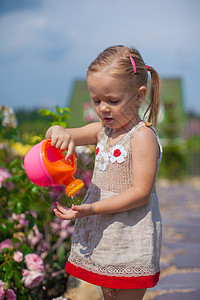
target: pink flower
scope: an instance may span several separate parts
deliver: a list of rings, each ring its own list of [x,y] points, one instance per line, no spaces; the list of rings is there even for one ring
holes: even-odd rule
[[[16,295],[12,289],[8,289],[6,295],[6,299],[9,300],[16,300]]]
[[[19,251],[16,251],[13,256],[13,259],[17,262],[21,262],[23,258],[23,253]]]
[[[70,220],[62,220],[60,225],[61,229],[65,230],[66,229],[70,226],[71,222]]]
[[[11,239],[7,239],[3,241],[0,243],[0,252],[5,248],[10,248],[12,246],[12,242]]]
[[[29,224],[29,220],[25,220],[26,215],[23,213],[22,213],[18,215],[14,213],[12,215],[12,219],[18,221],[17,228],[20,229],[24,226],[27,227]]]
[[[37,248],[37,252],[46,252],[49,248],[49,246],[47,242],[43,240],[39,243],[39,244]]]
[[[25,262],[28,269],[24,269],[22,272],[22,277],[23,275],[22,281],[26,288],[33,288],[40,284],[42,281],[44,277],[44,275],[41,271],[45,270],[44,269],[43,260],[36,254],[32,253],[25,255]]]
[[[85,102],[84,105],[84,117],[85,121],[89,122],[93,122],[98,120],[98,118],[93,107],[92,108],[92,104],[89,102]]]
[[[30,288],[30,289],[35,287],[39,285],[42,281],[44,278],[44,274],[40,272],[36,271],[30,271],[26,270],[29,272],[24,272],[23,274],[22,282],[26,288]],[[25,274],[26,274],[28,275],[23,275]]]
[[[37,218],[38,215],[37,214],[34,210],[29,210],[31,211],[26,211],[27,214],[30,214],[34,217],[32,218]]]
[[[90,109],[92,105],[91,104],[88,100],[87,102],[85,102],[83,106],[84,106],[84,109]]]
[[[1,279],[0,281],[0,300],[3,300],[4,298],[5,292],[3,287],[4,283]]]
[[[19,216],[19,224],[22,226],[28,226],[29,224],[29,220],[25,220],[26,215],[23,213],[22,212]]]
[[[18,215],[16,213],[12,213],[12,219],[14,220],[18,220]]]
[[[36,255],[38,254],[30,253],[25,256],[25,262],[27,266],[27,268],[31,271],[42,271],[44,270],[44,266],[43,261],[40,256]]]
[[[60,225],[61,229],[60,232],[60,236],[62,235],[64,231],[68,233],[67,235],[68,237],[68,234],[72,235],[74,230],[74,226],[71,226],[71,221],[69,220],[62,220],[61,223],[61,227]]]
[[[74,230],[74,227],[72,226],[71,225],[68,229],[69,234],[72,235]]]
[[[28,236],[28,240],[31,246],[34,247],[37,243],[38,245],[39,241],[43,238],[43,235],[40,233],[36,224],[34,224],[33,229]]]
[[[2,285],[1,287],[0,285],[0,300],[3,300],[4,298],[5,292]]]
[[[64,230],[61,230],[60,232],[60,236],[62,239],[66,239],[69,235],[68,231]]]
[[[22,272],[22,276],[24,277],[30,274],[30,271],[26,269],[23,269]]]
[[[9,180],[9,182],[8,180],[5,184],[6,189],[10,192],[14,187],[14,186],[13,182]]]
[[[12,176],[8,171],[8,170],[4,168],[0,168],[0,187],[2,187],[2,183],[8,178],[11,178]]]
[[[50,224],[49,224],[53,233],[56,234],[60,229],[60,225],[58,223],[54,222],[50,222]]]

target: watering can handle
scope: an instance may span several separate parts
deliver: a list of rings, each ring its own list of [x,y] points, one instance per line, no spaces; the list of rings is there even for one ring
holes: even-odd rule
[[[70,165],[73,169],[76,165],[76,156],[74,152],[73,152],[69,159],[66,160],[63,153],[62,153],[63,155],[62,161],[66,163],[66,164],[70,164]],[[51,139],[48,139],[47,141],[47,145],[48,143],[51,147],[55,147],[53,146],[51,146]],[[60,150],[56,148],[58,150],[62,152],[69,150],[68,149],[68,148],[64,150]],[[55,163],[57,162],[53,162],[53,164]]]

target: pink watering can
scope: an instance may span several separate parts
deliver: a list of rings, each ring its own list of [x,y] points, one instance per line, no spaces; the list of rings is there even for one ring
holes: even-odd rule
[[[46,187],[55,186],[63,184],[66,186],[65,190],[65,194],[70,197],[76,194],[84,185],[82,181],[73,177],[76,170],[76,157],[74,152],[70,158],[71,159],[66,160],[64,154],[58,149],[52,146],[51,145],[51,139],[43,140],[31,148],[27,153],[24,159],[24,165],[26,173],[30,180],[36,185]]]

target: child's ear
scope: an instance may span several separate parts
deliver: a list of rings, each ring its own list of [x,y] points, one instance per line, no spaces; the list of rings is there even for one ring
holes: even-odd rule
[[[136,100],[138,102],[136,102],[139,107],[143,102],[145,99],[146,94],[147,90],[145,86],[143,86],[139,88]]]

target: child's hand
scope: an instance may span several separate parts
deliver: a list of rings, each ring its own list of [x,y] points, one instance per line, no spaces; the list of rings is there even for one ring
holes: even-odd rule
[[[68,208],[62,205],[58,202],[56,204],[57,209],[56,207],[54,210],[54,212],[57,217],[63,220],[70,220],[76,218],[81,218],[85,216],[93,214],[92,213],[92,206],[91,204],[87,204],[77,205],[72,206],[72,208]]]
[[[62,151],[66,150],[68,148],[66,159],[70,158],[74,150],[75,145],[74,144],[74,140],[71,134],[66,130],[62,127],[58,125],[56,125],[49,128],[46,133],[46,138],[52,140],[51,142],[51,146],[53,146]]]

